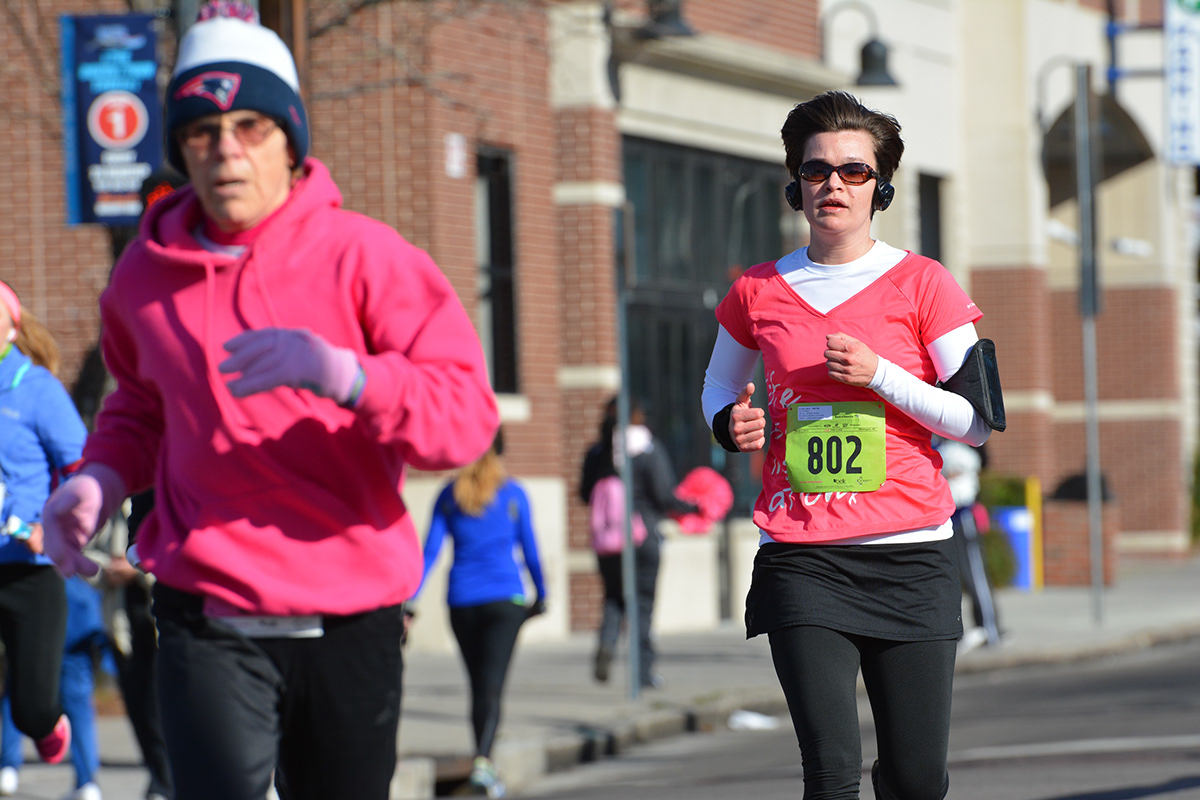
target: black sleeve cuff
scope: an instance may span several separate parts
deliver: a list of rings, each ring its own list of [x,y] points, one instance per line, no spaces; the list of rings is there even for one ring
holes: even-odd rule
[[[712,423],[712,428],[713,434],[717,442],[727,451],[736,453],[740,451],[733,441],[729,432],[729,425],[733,404],[731,403],[716,413],[713,418]]]

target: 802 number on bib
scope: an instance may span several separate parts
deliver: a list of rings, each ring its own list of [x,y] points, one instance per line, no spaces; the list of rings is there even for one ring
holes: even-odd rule
[[[789,483],[795,491],[810,493],[823,492],[863,492],[878,489],[886,477],[886,445],[883,403],[848,402],[825,404],[795,404],[789,407],[785,458]]]

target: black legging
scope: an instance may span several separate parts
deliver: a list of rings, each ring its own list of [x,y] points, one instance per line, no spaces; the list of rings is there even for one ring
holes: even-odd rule
[[[157,644],[155,623],[151,613],[149,591],[138,579],[123,587],[124,605],[130,628],[130,652],[127,656],[115,647],[119,683],[126,710],[150,778],[147,794],[156,793],[165,797],[173,797],[174,791],[158,705]]]
[[[4,645],[8,667],[6,692],[10,698],[13,721],[18,729],[36,741],[52,732],[62,713],[59,692],[61,668],[66,628],[67,602],[63,580],[51,565],[6,564],[0,566],[0,637]]]
[[[773,661],[787,701],[802,754],[805,800],[859,800],[862,757],[856,693],[860,666],[874,715],[879,755],[879,800],[942,800],[948,792],[947,755],[956,640],[900,642],[875,639],[807,625],[780,629],[769,634]]]
[[[956,510],[952,518],[954,532],[953,537],[959,561],[961,581],[970,598],[975,626],[985,629],[989,645],[1000,642],[999,626],[996,607],[984,563],[979,534],[972,507],[961,507]]]
[[[526,607],[508,600],[483,604],[450,608],[450,623],[461,650],[471,686],[471,717],[475,736],[477,756],[490,757],[500,717],[502,694],[507,672],[519,630],[526,617]]]
[[[635,549],[635,575],[638,621],[639,659],[639,678],[643,686],[652,685],[656,655],[651,632],[661,554],[661,542],[658,533],[649,533],[641,545]],[[599,637],[599,647],[611,653],[616,648],[626,609],[623,581],[622,555],[598,557],[599,570],[604,584],[605,601]]]

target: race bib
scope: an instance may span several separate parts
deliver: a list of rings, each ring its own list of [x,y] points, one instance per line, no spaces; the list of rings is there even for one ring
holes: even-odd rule
[[[879,489],[886,477],[886,444],[884,404],[880,402],[843,402],[823,404],[794,404],[788,407],[785,460],[789,483],[794,491],[806,493],[847,492],[867,492]]]

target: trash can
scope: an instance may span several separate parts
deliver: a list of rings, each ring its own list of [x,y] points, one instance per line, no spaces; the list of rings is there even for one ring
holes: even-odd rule
[[[1033,519],[1029,508],[1022,506],[1007,506],[992,509],[992,516],[996,526],[1008,539],[1016,559],[1017,567],[1012,586],[1029,592],[1034,588],[1033,573]]]

